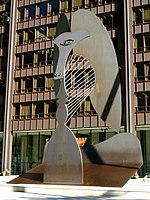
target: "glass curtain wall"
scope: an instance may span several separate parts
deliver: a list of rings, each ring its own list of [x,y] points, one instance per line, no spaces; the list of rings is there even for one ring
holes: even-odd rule
[[[33,168],[42,162],[44,148],[47,138],[48,140],[51,136],[52,132],[40,133],[42,132],[30,133],[19,133],[19,132],[13,134],[13,140],[12,167],[12,174],[21,174],[27,171],[28,170]],[[1,134],[0,136],[0,144],[1,142]]]
[[[143,166],[140,168],[139,173],[140,176],[143,177],[146,175],[144,174],[149,174],[150,176],[150,129],[147,129],[147,130],[140,128],[142,129],[138,128],[137,129],[137,136],[139,139],[141,143],[142,152],[143,156]]]

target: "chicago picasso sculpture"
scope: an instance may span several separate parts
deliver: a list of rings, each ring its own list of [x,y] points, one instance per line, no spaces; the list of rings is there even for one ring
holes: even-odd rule
[[[57,104],[57,109],[56,116],[58,123],[58,125],[46,148],[43,160],[44,168],[44,182],[59,184],[101,185],[102,186],[123,186],[132,175],[142,164],[142,158],[140,145],[138,139],[132,133],[124,133],[118,134],[111,138],[101,143],[80,148],[73,133],[66,124],[70,120],[72,115],[76,112],[85,99],[89,96],[94,108],[103,121],[107,122],[115,132],[119,133],[121,118],[121,94],[117,61],[114,49],[110,38],[104,26],[96,16],[90,12],[85,10],[78,10],[73,14],[71,31],[65,15],[62,15],[57,27],[56,39],[54,41],[55,46],[54,59],[55,74],[54,75]]]
[[[58,123],[56,130],[45,147],[42,165],[40,165],[32,169],[24,175],[17,179],[14,183],[20,183],[24,180],[25,183],[40,183],[61,184],[86,185],[113,186],[122,187],[141,166],[142,162],[141,146],[136,136],[131,133],[119,133],[121,118],[121,93],[117,61],[115,51],[111,40],[106,29],[97,17],[91,12],[84,10],[79,10],[73,13],[71,24],[71,30],[65,14],[61,14],[56,31],[56,37],[54,41],[54,58],[53,63],[55,72],[54,77],[57,106],[56,118]],[[69,128],[68,125],[71,118],[88,96],[93,106],[101,119],[105,122],[118,134],[98,144],[81,147],[80,148],[73,133]]]

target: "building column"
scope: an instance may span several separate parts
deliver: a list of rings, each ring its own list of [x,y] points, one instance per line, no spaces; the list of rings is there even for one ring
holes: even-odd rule
[[[134,79],[133,60],[133,50],[132,43],[133,45],[132,28],[132,1],[124,0],[124,34],[125,42],[124,40],[125,48],[125,79],[126,103],[126,132],[135,133],[134,114]]]
[[[4,126],[3,143],[2,162],[2,170],[9,169],[7,170],[11,171],[12,150],[12,132],[11,128],[12,110],[12,102],[13,84],[13,78],[14,68],[15,62],[14,64],[15,52],[15,42],[16,24],[16,15],[17,11],[16,8],[17,4],[17,0],[13,0],[15,1],[11,1],[9,28],[9,34],[8,53],[7,68],[6,87],[5,107],[4,122]]]

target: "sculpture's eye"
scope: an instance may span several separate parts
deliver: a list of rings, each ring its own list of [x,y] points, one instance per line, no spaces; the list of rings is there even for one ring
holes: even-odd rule
[[[72,39],[68,39],[59,44],[62,46],[67,46],[73,43],[75,41]]]

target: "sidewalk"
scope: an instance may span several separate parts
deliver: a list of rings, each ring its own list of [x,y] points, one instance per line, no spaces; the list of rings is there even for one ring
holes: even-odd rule
[[[20,199],[32,199],[36,200],[41,199],[60,199],[67,200],[69,199],[76,200],[74,199],[81,200],[107,199],[135,199],[133,200],[140,199],[150,199],[150,181],[146,183],[143,184],[141,178],[137,179],[133,179],[129,180],[127,184],[122,188],[106,187],[82,186],[59,185],[37,184],[7,184],[7,182],[14,178],[16,178],[16,176],[8,176],[4,177],[0,177],[0,195],[1,193],[0,199],[5,200],[9,200],[9,199],[13,200]]]

